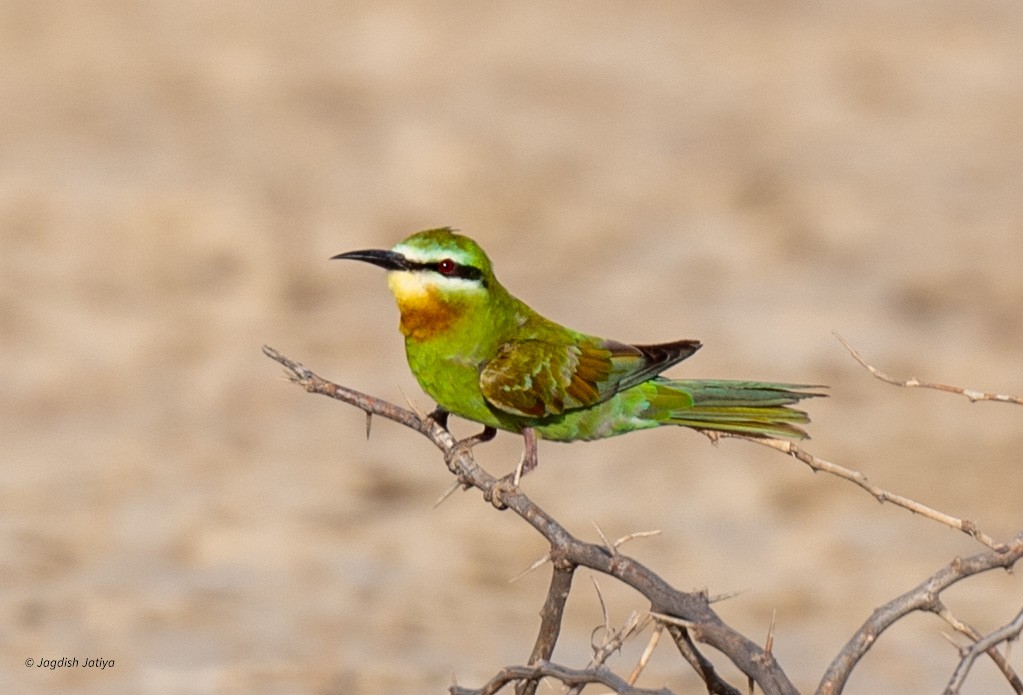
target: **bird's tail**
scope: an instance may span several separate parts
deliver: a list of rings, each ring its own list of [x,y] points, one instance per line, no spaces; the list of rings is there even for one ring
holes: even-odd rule
[[[788,406],[806,398],[826,396],[813,390],[825,387],[819,386],[764,382],[717,380],[674,380],[659,378],[647,382],[646,396],[652,416],[666,424],[680,425],[703,431],[732,433],[764,437],[808,438],[808,434],[797,425],[810,422],[806,412]]]

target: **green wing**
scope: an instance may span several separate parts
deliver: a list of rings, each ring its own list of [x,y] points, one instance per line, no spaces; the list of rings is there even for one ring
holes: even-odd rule
[[[700,342],[688,340],[647,346],[629,345],[607,340],[585,339],[570,343],[554,343],[538,339],[505,342],[498,350],[498,354],[481,368],[479,383],[484,396],[494,407],[511,414],[538,419],[576,409],[588,407],[606,400],[619,391],[643,382],[694,353],[700,346]]]

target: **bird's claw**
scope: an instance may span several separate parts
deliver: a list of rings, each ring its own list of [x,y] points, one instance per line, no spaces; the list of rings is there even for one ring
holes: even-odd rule
[[[484,498],[492,504],[496,509],[501,510],[507,509],[508,506],[504,500],[505,495],[517,493],[519,489],[517,480],[515,474],[509,474],[495,481],[493,485],[484,494]]]
[[[497,430],[489,426],[485,426],[484,430],[477,434],[455,442],[455,443],[446,455],[446,461],[450,470],[457,473],[453,466],[453,464],[462,451],[471,452],[472,448],[478,444],[492,440],[496,435]],[[445,410],[444,416],[446,420],[447,413]]]

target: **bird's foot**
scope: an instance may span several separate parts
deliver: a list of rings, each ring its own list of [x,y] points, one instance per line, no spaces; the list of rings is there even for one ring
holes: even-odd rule
[[[441,426],[443,429],[448,430],[448,421],[449,411],[445,410],[442,406],[437,405],[433,411],[427,416]]]
[[[504,500],[506,495],[517,493],[519,489],[518,484],[518,472],[501,477],[501,478],[496,480],[489,490],[484,492],[484,498],[492,504],[496,509],[501,510],[507,509],[508,505]]]
[[[536,468],[538,464],[538,452],[535,432],[531,427],[527,427],[522,430],[525,446],[523,454],[515,470],[513,481],[517,487],[522,476]]]
[[[478,444],[490,441],[496,437],[497,432],[496,428],[489,426],[485,426],[483,431],[477,434],[456,442],[456,447],[464,447],[470,449]]]
[[[446,458],[449,469],[457,473],[453,467],[454,462],[462,451],[469,451],[478,444],[489,441],[495,438],[497,432],[496,428],[485,426],[483,431],[477,434],[458,441],[453,446],[448,452]],[[447,414],[445,410],[445,418]]]

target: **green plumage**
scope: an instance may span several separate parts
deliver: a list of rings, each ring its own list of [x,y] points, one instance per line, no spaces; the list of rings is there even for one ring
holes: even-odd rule
[[[335,257],[368,261],[389,270],[389,284],[399,306],[409,365],[424,390],[446,411],[490,427],[517,432],[531,427],[540,438],[557,441],[590,440],[663,425],[680,425],[699,430],[771,437],[806,437],[799,424],[809,422],[806,413],[789,406],[805,398],[822,395],[811,391],[813,386],[748,381],[672,380],[658,374],[693,354],[701,345],[691,339],[649,346],[630,345],[583,334],[547,320],[507,292],[494,276],[489,259],[475,242],[446,228],[417,233],[387,251],[355,251]]]

